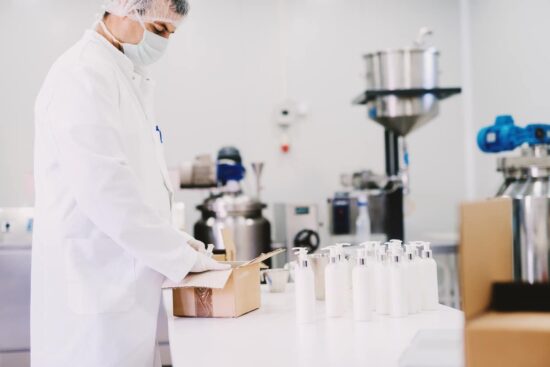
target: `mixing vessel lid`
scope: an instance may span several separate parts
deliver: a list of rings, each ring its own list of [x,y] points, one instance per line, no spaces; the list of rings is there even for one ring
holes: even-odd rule
[[[366,54],[364,58],[368,58],[390,54],[406,54],[423,53],[432,54],[436,56],[439,55],[439,51],[434,47],[428,46],[427,42],[427,38],[433,35],[433,30],[428,27],[421,27],[418,32],[416,39],[414,40],[413,45],[401,48],[389,49],[382,50],[375,52]]]
[[[205,210],[217,213],[241,214],[260,211],[266,207],[266,205],[255,199],[249,197],[243,194],[233,194],[223,193],[225,194],[213,195],[206,199],[203,204],[196,207],[200,210]]]
[[[386,49],[368,53],[364,55],[364,59],[372,58],[389,54],[404,54],[425,53],[430,54],[439,55],[439,51],[435,47],[421,48],[412,46],[414,47],[409,47],[390,49]]]

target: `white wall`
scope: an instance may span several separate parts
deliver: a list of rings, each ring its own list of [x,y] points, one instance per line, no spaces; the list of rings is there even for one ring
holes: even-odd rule
[[[367,119],[365,108],[351,106],[351,100],[364,89],[362,53],[382,48],[409,45],[420,26],[428,25],[437,30],[433,42],[441,51],[442,86],[461,85],[459,0],[193,0],[191,15],[174,38],[167,55],[153,70],[159,85],[157,109],[159,120],[164,129],[168,164],[173,166],[202,152],[215,153],[221,145],[233,144],[239,147],[246,161],[261,160],[266,162],[264,198],[269,202],[283,201],[324,202],[338,187],[338,174],[364,168],[383,169],[383,129]],[[56,56],[76,40],[93,19],[98,1],[45,0],[0,1],[1,36],[11,57],[0,57],[0,66],[4,71],[0,88],[0,108],[4,115],[0,122],[0,164],[3,174],[0,183],[0,206],[15,206],[32,203],[32,191],[29,184],[32,168],[32,104],[42,79]],[[408,230],[414,235],[430,231],[450,231],[456,228],[456,206],[465,196],[464,171],[464,130],[462,122],[461,97],[456,97],[442,103],[440,117],[408,138],[412,162],[412,191],[409,208],[414,208],[408,220]],[[274,106],[286,98],[307,102],[311,111],[307,119],[291,129],[292,151],[287,156],[278,151],[278,131],[272,122]],[[178,197],[194,207],[201,195],[196,193],[179,193]],[[22,27],[19,18],[23,13],[29,26]],[[7,30],[17,28],[17,37]]]
[[[0,40],[3,46],[0,55],[0,113],[0,207],[13,206],[28,206],[33,204],[32,163],[34,100],[49,68],[58,56],[72,43],[79,39],[85,27],[91,25],[98,10],[99,1],[37,0],[0,0]]]

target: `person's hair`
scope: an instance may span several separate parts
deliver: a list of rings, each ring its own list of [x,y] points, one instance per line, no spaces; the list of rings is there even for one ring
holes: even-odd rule
[[[148,7],[150,7],[153,1],[170,1],[170,9],[177,14],[182,16],[186,16],[190,10],[190,6],[188,0],[147,0],[143,2],[143,7],[136,10],[139,15],[145,15],[147,11]],[[106,19],[110,14],[107,10],[103,15],[103,19]]]
[[[187,0],[171,0],[172,4],[173,11],[174,11],[178,14],[184,16],[188,14],[190,8],[189,3]]]

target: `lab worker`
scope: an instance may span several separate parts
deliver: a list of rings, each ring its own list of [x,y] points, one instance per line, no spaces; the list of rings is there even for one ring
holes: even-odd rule
[[[111,0],[105,4],[105,12],[100,21],[55,62],[48,74],[36,102],[35,157],[36,211],[32,266],[31,317],[31,367],[147,367],[160,366],[155,339],[162,284],[166,278],[178,283],[190,272],[227,269],[227,265],[217,263],[205,254],[204,245],[171,225],[172,188],[163,155],[161,125],[155,118],[153,104],[154,81],[147,75],[147,66],[162,57],[171,36],[190,8],[186,0]]]

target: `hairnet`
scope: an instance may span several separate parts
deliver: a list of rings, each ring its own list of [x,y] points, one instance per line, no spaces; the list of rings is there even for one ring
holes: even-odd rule
[[[140,17],[145,23],[160,22],[164,22],[178,25],[181,20],[189,11],[189,4],[187,0],[107,0],[104,7],[106,12],[119,16],[127,16],[139,21]]]

